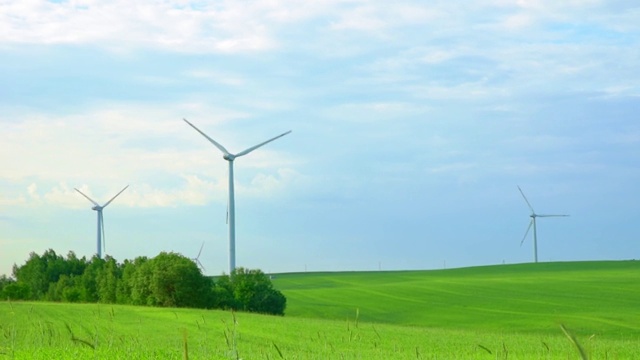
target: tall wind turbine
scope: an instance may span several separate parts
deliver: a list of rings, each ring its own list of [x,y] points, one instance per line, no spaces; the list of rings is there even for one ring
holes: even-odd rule
[[[192,127],[207,139],[223,153],[223,159],[228,161],[228,222],[229,248],[229,274],[231,274],[235,268],[235,212],[234,189],[233,164],[234,160],[238,157],[246,155],[255,150],[273,141],[290,133],[290,130],[266,141],[235,154],[230,153],[227,149],[207,135],[187,120],[183,119],[186,123]]]
[[[98,203],[82,192],[76,188],[74,189],[95,205],[91,209],[97,212],[97,254],[98,258],[102,258],[102,249],[105,248],[105,244],[103,244],[103,239],[106,244],[106,240],[104,236],[104,223],[102,210],[107,206],[118,196],[125,190],[127,189],[129,185],[127,185],[111,199],[103,205],[99,205]]]
[[[522,246],[532,226],[533,226],[533,238],[534,256],[534,260],[536,264],[538,262],[537,241],[537,235],[536,218],[541,217],[566,217],[570,215],[560,214],[562,215],[550,214],[536,214],[534,210],[528,200],[519,186],[518,187],[521,194],[528,206],[531,211],[530,218],[531,216],[531,220],[523,238],[520,245]]]

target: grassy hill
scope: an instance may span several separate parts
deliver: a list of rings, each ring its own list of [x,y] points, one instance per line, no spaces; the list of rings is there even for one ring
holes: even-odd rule
[[[633,359],[640,351],[639,292],[640,261],[620,262],[553,263],[497,266],[431,271],[285,274],[277,275],[273,282],[287,295],[289,306],[285,317],[203,310],[138,307],[121,305],[0,302],[0,359],[309,359],[580,359],[577,349],[560,330],[559,323],[564,323],[575,335],[592,359]]]
[[[428,271],[317,273],[280,274],[275,276],[274,283],[288,298],[287,316],[332,319],[354,318],[358,312],[360,321],[366,321],[454,329],[479,329],[497,331],[542,332],[557,329],[561,322],[584,334],[598,334],[603,336],[625,334],[640,335],[640,261],[612,261],[608,262],[575,262],[504,265]]]

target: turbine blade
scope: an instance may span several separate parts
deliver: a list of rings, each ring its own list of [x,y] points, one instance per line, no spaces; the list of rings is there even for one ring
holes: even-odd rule
[[[214,145],[225,155],[230,155],[230,154],[226,148],[211,138],[191,123],[187,120],[183,118],[183,120],[211,142]]]
[[[196,259],[197,260],[198,260],[200,256],[203,249],[204,243],[204,241],[201,246],[197,256]]]
[[[130,186],[128,185],[126,186],[118,193],[112,198],[104,205],[101,207],[103,208],[110,204],[113,200],[123,192]]]
[[[203,272],[206,271],[204,267],[201,262],[197,259],[196,258],[197,265],[201,268]]]
[[[521,241],[520,246],[522,246],[531,228],[533,224],[533,220],[531,220],[527,229]]]
[[[545,214],[543,215],[535,215],[538,217],[567,217],[571,215],[560,214],[556,215],[557,214]]]
[[[249,148],[237,154],[235,154],[235,157],[239,157],[247,154],[266,144],[286,135],[292,132],[290,130],[286,132],[268,140],[264,142]]]
[[[99,207],[100,205],[92,199],[86,195],[76,188],[73,188],[82,195],[91,202],[95,205]]]
[[[532,214],[535,214],[535,212],[528,200],[519,186],[517,186],[522,196],[530,209]]]

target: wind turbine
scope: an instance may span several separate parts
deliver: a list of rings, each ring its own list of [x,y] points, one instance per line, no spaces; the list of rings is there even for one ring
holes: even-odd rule
[[[118,196],[125,190],[127,189],[129,185],[127,185],[119,192],[107,202],[103,205],[100,205],[95,201],[85,194],[76,188],[74,189],[95,205],[91,209],[97,212],[97,254],[98,258],[102,258],[102,248],[105,248],[106,240],[104,236],[104,223],[102,210],[107,206]],[[104,241],[105,244],[103,244],[103,239]]]
[[[530,218],[531,216],[531,220],[523,238],[520,244],[521,247],[533,225],[533,238],[534,256],[534,260],[536,264],[538,262],[537,243],[537,235],[536,218],[541,217],[566,217],[570,216],[562,214],[560,215],[555,214],[551,215],[552,214],[536,214],[534,210],[528,200],[519,186],[518,187],[521,194],[528,206],[531,211]]]
[[[194,258],[191,259],[197,264],[195,265],[197,265],[201,268],[204,273],[205,269],[201,262],[200,263],[199,258],[203,249],[204,243],[205,242],[203,242],[197,256]]]
[[[229,274],[231,274],[235,268],[235,212],[234,189],[233,164],[234,160],[238,157],[246,155],[255,150],[273,141],[290,133],[290,130],[266,141],[235,154],[230,153],[227,149],[207,135],[187,120],[183,119],[186,123],[192,127],[207,139],[223,153],[223,159],[228,161],[228,221],[229,248]]]

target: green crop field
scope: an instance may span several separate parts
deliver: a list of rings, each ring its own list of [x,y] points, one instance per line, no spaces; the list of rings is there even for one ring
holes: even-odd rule
[[[431,271],[285,274],[275,276],[274,283],[288,298],[287,316],[339,319],[351,318],[358,309],[360,321],[455,329],[531,332],[543,332],[556,331],[560,323],[567,324],[583,335],[614,336],[625,335],[640,336],[640,261],[580,262],[504,265]]]
[[[391,272],[283,274],[275,276],[274,283],[288,298],[287,316],[281,317],[217,311],[139,307],[115,305],[12,302],[0,302],[0,359],[332,359],[581,359],[579,349],[561,329],[563,323],[591,359],[635,359],[640,353],[640,315],[639,295],[640,261],[511,265],[431,271]]]

